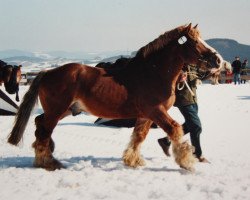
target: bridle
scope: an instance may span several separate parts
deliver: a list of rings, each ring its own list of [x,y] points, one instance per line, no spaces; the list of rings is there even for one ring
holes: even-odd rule
[[[208,62],[209,58],[205,58],[205,56],[196,51],[191,47],[191,43],[189,39],[185,36],[183,36],[179,38],[178,41],[179,45],[184,45],[186,42],[186,45],[190,50],[191,51],[195,54],[197,55],[198,59],[198,61],[205,63],[206,63],[206,68],[213,67],[209,62],[209,60]],[[212,51],[211,56],[219,54],[216,50],[215,52],[213,52]]]
[[[198,58],[198,61],[205,63],[206,63],[206,67],[208,68],[209,66],[212,67],[214,67],[207,61],[209,60],[205,59],[203,55],[200,55],[200,58]],[[213,53],[212,51],[211,56],[214,55],[220,54],[216,51],[214,52]],[[208,57],[208,59],[209,59],[209,58]]]

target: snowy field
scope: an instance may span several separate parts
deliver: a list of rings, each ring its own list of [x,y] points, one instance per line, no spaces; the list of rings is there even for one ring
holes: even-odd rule
[[[138,169],[132,169],[124,166],[121,157],[131,135],[132,128],[120,128],[102,127],[93,125],[96,117],[84,114],[74,117],[68,117],[60,121],[54,132],[53,136],[56,146],[54,154],[67,168],[50,172],[32,167],[34,155],[31,145],[35,138],[34,133],[35,129],[34,122],[35,116],[43,111],[39,105],[32,115],[27,127],[22,144],[17,148],[6,143],[6,139],[13,125],[14,116],[0,116],[0,200],[7,200],[79,200],[94,200],[99,199],[118,200],[140,200],[153,199],[176,200],[221,200],[250,200],[250,83],[243,85],[220,85],[216,86],[205,84],[199,86],[198,91],[200,115],[203,126],[203,132],[201,138],[204,155],[212,164],[197,163],[195,172],[191,173],[179,168],[172,158],[165,157],[156,140],[166,135],[159,129],[151,130],[142,147],[142,153],[147,165]],[[182,124],[183,118],[174,107],[170,112],[173,117]],[[21,98],[27,89],[25,85],[20,87]],[[189,135],[184,137],[189,141]]]

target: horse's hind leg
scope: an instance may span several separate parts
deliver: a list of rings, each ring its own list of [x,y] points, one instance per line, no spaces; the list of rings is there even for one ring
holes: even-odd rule
[[[145,163],[143,159],[140,154],[140,148],[141,144],[145,139],[151,126],[153,122],[151,120],[145,119],[137,119],[135,127],[132,134],[130,142],[126,150],[124,151],[123,156],[123,160],[125,164],[126,165],[132,167],[136,167],[145,165]]]
[[[42,115],[37,116],[35,120],[36,128],[35,134],[36,138],[36,140],[33,144],[33,146],[35,150],[35,155],[34,166],[44,168],[48,170],[52,170],[59,169],[63,167],[61,163],[54,158],[52,154],[54,150],[54,143],[51,137],[53,130],[57,123],[59,119],[53,118],[50,119],[46,118],[44,114],[40,114]]]

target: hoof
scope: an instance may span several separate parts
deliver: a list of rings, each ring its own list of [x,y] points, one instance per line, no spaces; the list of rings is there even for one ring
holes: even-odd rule
[[[139,152],[137,152],[132,149],[127,149],[124,153],[123,157],[123,161],[125,165],[131,167],[136,168],[140,166],[144,166],[145,164],[145,162],[138,153]]]
[[[180,167],[189,171],[194,171],[194,164],[196,161],[195,157],[193,156],[193,152],[194,148],[186,142],[182,142],[184,143],[173,143],[173,151],[176,163],[179,164]]]
[[[42,161],[41,159],[39,160],[37,159],[35,160],[33,165],[35,166],[33,167],[39,168],[43,168],[49,171],[53,171],[57,169],[61,169],[65,167],[59,162],[59,161],[54,158],[44,158]]]
[[[195,172],[195,169],[192,167],[188,167],[180,165],[180,168],[184,169],[190,172]]]
[[[128,159],[124,158],[123,157],[123,161],[125,165],[133,168],[136,168],[141,166],[145,166],[146,165],[144,160],[143,159],[133,160]]]

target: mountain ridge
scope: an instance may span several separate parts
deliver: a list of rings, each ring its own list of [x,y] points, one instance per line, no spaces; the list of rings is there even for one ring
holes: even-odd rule
[[[250,45],[242,44],[236,41],[236,40],[224,38],[212,38],[214,39],[210,39],[206,40],[207,43],[214,48],[222,55],[224,59],[231,62],[234,60],[235,56],[238,56],[242,59],[240,60],[248,59],[249,61],[250,57]]]
[[[74,52],[60,51],[34,52],[12,49],[4,50],[0,51],[0,59],[1,59],[7,62],[14,62],[18,60],[23,61],[26,59],[31,62],[42,62],[48,60],[62,59],[62,58],[66,59],[75,60],[81,60],[88,64],[98,62],[114,62],[117,58],[122,57],[133,57],[137,51],[130,52],[124,51],[111,51],[95,53],[91,52],[78,51]],[[226,60],[230,62],[234,60],[235,56],[240,56],[241,60],[246,59],[250,60],[250,45],[242,44],[233,39],[221,38],[214,38],[206,40],[209,45],[216,49],[222,56]]]

